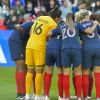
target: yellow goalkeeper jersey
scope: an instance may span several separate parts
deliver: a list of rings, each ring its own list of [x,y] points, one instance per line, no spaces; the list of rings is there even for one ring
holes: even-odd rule
[[[29,40],[28,40],[26,48],[28,48],[35,49],[40,51],[45,52],[46,46],[46,41],[48,32],[57,26],[56,22],[49,16],[41,16],[37,18],[34,23],[31,29],[30,34],[31,34]]]

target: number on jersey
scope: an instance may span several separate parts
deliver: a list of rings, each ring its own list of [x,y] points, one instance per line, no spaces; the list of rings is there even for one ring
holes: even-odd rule
[[[36,23],[34,29],[34,30],[33,34],[34,32],[38,35],[40,35],[42,31],[42,28],[43,24],[38,25],[38,23]]]
[[[74,35],[76,34],[75,29],[73,33],[70,33],[70,29],[69,27],[66,31],[66,28],[63,28],[62,31],[62,39],[64,39],[68,37],[71,37],[69,38],[76,36]]]

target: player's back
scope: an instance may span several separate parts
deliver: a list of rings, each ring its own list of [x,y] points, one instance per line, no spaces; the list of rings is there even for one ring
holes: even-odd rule
[[[40,50],[40,51],[46,48],[46,43],[47,33],[52,29],[56,27],[57,25],[53,19],[51,17],[47,16],[41,16],[37,18],[34,23],[31,29],[31,35],[29,39],[27,44],[27,48],[30,48]]]

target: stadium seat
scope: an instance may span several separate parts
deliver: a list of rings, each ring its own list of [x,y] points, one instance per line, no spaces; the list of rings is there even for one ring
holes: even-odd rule
[[[0,25],[0,30],[6,30],[8,28],[4,25]]]

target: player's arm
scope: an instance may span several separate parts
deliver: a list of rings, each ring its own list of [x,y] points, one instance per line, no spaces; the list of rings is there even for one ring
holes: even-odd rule
[[[21,24],[17,24],[15,27],[15,29],[21,33],[23,33],[28,32],[29,34],[32,24],[33,26],[34,21],[28,21],[24,23],[20,25]]]
[[[49,31],[47,35],[48,36],[52,36],[61,35],[60,28],[58,27],[54,29]]]
[[[85,33],[89,35],[91,35],[94,31],[99,23],[97,22],[99,21],[94,21],[93,26],[86,29],[82,28],[82,31],[83,29]]]
[[[19,32],[23,33],[24,32],[23,29],[20,24],[16,24],[18,25],[15,25],[15,30],[17,30]]]
[[[99,21],[94,21],[94,22],[93,26],[88,28],[88,29],[85,30],[85,33],[90,34],[92,34],[96,28],[99,23],[97,22]]]

